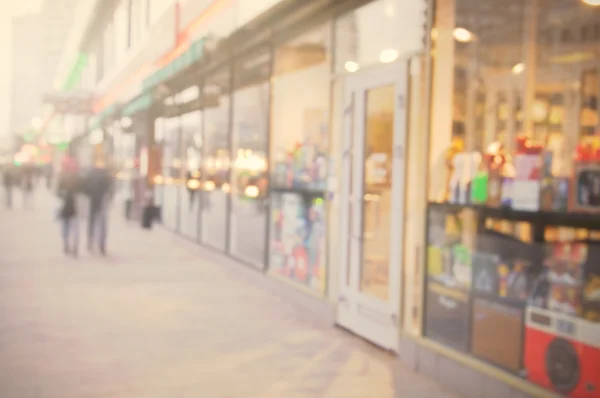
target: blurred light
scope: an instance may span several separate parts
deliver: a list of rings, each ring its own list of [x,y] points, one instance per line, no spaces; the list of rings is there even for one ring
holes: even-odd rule
[[[200,178],[201,173],[199,171],[195,171],[191,173],[192,177],[197,179]]]
[[[206,181],[204,184],[204,190],[210,192],[210,191],[214,191],[216,187],[215,183],[212,181]]]
[[[189,179],[186,184],[188,189],[192,190],[196,190],[200,188],[201,186],[201,184],[199,180],[195,179]]]
[[[523,63],[518,63],[513,66],[511,72],[513,73],[511,74],[517,75],[521,74],[525,69],[525,64]]]
[[[257,186],[251,185],[249,185],[245,187],[244,194],[246,197],[253,198],[257,198],[259,195],[259,189]]]
[[[123,117],[121,120],[121,125],[122,127],[127,129],[127,128],[131,127],[132,123],[132,119],[129,117]]]
[[[390,63],[395,61],[398,57],[398,51],[394,49],[385,49],[380,53],[380,57],[379,58],[382,63]]]
[[[475,37],[473,33],[468,30],[464,28],[455,28],[453,32],[454,39],[462,43],[467,43],[473,41]]]
[[[164,183],[164,179],[162,175],[155,175],[153,179],[154,184],[159,185],[163,184]]]
[[[221,188],[222,191],[226,193],[230,193],[230,185],[228,183],[224,183]]]
[[[596,6],[600,6],[600,0],[582,0],[582,2],[586,4],[594,7]]]
[[[37,130],[40,130],[43,126],[43,121],[41,118],[37,117],[32,120],[32,127]]]
[[[104,134],[102,130],[98,129],[95,129],[97,130],[93,130],[90,134],[89,139],[90,144],[95,145],[102,143],[104,138]]]
[[[348,72],[353,73],[359,70],[359,65],[355,62],[351,61],[347,61],[345,64],[345,68]]]

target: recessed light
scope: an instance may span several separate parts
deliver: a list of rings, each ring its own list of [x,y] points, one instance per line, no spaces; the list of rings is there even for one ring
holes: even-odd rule
[[[475,36],[473,33],[468,30],[464,28],[455,28],[453,32],[454,39],[462,43],[466,43],[470,42],[474,40]]]
[[[351,61],[347,61],[345,64],[345,68],[347,72],[353,73],[359,70],[359,65],[355,62]]]
[[[393,62],[397,59],[399,55],[397,50],[393,49],[384,49],[380,54],[380,61],[383,63],[389,63]]]
[[[517,75],[521,74],[525,69],[525,64],[523,63],[518,63],[514,65],[511,70],[512,74]]]

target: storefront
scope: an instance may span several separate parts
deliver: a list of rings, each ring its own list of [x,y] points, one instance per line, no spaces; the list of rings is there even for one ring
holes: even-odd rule
[[[600,6],[593,0],[530,0],[506,1],[436,0],[435,20],[431,34],[432,54],[426,240],[425,296],[422,311],[422,335],[447,356],[516,387],[530,390],[532,396],[543,396],[541,391],[527,387],[535,384],[550,392],[574,398],[600,397],[600,279],[599,206],[600,92]]]
[[[379,0],[324,6],[323,10],[298,19],[296,12],[280,13],[287,18],[277,22],[268,36],[255,27],[252,36],[265,38],[247,46],[243,32],[227,42],[230,55],[208,63],[200,62],[165,81],[170,93],[159,100],[177,107],[183,91],[195,88],[198,93],[198,108],[188,115],[161,110],[155,116],[155,139],[163,149],[163,171],[156,181],[155,194],[161,203],[163,225],[185,236],[267,272],[273,277],[291,282],[309,294],[322,298],[337,296],[340,253],[363,252],[349,236],[337,234],[339,223],[360,210],[360,206],[348,207],[339,199],[350,194],[349,182],[370,184],[364,193],[383,198],[369,209],[368,230],[362,231],[357,217],[352,235],[369,235],[368,240],[378,243],[368,248],[370,258],[365,261],[368,277],[361,283],[370,290],[363,297],[353,281],[352,290],[344,291],[353,307],[340,317],[340,323],[364,310],[355,300],[378,301],[374,308],[386,318],[386,330],[390,318],[399,319],[399,304],[400,251],[394,252],[392,241],[401,242],[403,179],[403,143],[406,139],[409,57],[423,49],[423,4],[419,1],[406,2]],[[343,105],[349,97],[371,96],[365,103],[357,103],[357,118],[367,117],[370,111],[372,122],[369,128],[355,129],[344,123]],[[367,154],[354,157],[355,166],[343,165],[342,138],[352,129],[356,136],[356,151]],[[343,270],[347,279],[362,262],[353,258]],[[370,163],[368,175],[352,171],[365,161]],[[395,33],[398,22],[407,26],[401,38]],[[380,236],[369,236],[382,225],[386,231]],[[397,336],[398,327],[385,332]],[[370,141],[364,146],[358,145],[368,136]],[[282,18],[268,13],[263,18]],[[391,253],[377,258],[381,250]],[[393,346],[388,337],[383,346]],[[340,231],[349,232],[349,225]]]

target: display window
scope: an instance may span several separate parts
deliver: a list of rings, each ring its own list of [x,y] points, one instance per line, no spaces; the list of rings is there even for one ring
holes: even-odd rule
[[[272,81],[271,141],[271,220],[269,253],[270,257],[269,266],[272,272],[310,287],[319,293],[325,290],[325,244],[326,222],[324,199],[329,164],[328,151],[331,64],[330,25],[325,25],[276,48]]]
[[[573,398],[597,397],[600,390],[600,292],[599,282],[600,265],[598,231],[600,224],[600,112],[598,105],[600,60],[600,5],[590,0],[497,1],[437,0],[435,22],[431,37],[433,46],[430,147],[424,323],[424,335],[554,392]]]
[[[265,256],[267,233],[267,221],[268,213],[266,205],[268,196],[268,144],[270,79],[271,61],[270,51],[266,49],[241,59],[237,62],[234,72],[232,147],[231,189],[230,248],[232,254],[261,268],[265,266]]]
[[[179,228],[181,233],[185,236],[193,240],[197,240],[199,236],[199,215],[201,204],[201,163],[203,147],[202,126],[202,111],[195,111],[181,116],[182,167],[183,171],[182,182],[179,186]]]
[[[202,184],[203,196],[201,221],[202,229],[202,242],[220,250],[226,250],[228,200],[230,189],[230,130],[229,126],[230,110],[230,74],[228,68],[223,68],[218,72],[207,77],[203,85],[204,144],[204,154],[202,160]]]
[[[164,119],[164,137],[162,142],[163,150],[163,168],[162,211],[162,220],[164,225],[168,228],[174,230],[178,230],[178,186],[181,182],[180,177],[182,164],[180,154],[180,122],[179,117],[173,117]]]

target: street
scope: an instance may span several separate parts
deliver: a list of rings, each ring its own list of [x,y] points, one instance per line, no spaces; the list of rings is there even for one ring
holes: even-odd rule
[[[384,352],[342,330],[316,325],[310,314],[260,289],[227,268],[203,258],[204,250],[158,226],[150,231],[140,229],[137,223],[128,225],[122,219],[122,204],[118,203],[109,227],[109,255],[105,258],[85,253],[85,238],[80,241],[80,256],[76,259],[64,256],[54,215],[58,204],[47,192],[38,189],[34,211],[22,209],[17,196],[14,210],[0,209],[0,398],[15,398],[346,398],[427,397],[446,398],[455,397],[430,380],[409,371],[392,355]]]

